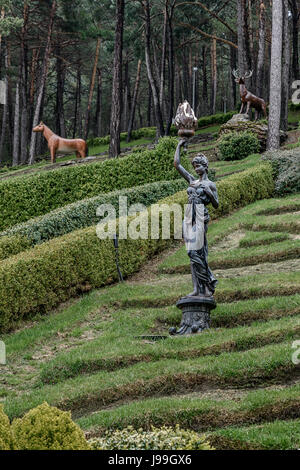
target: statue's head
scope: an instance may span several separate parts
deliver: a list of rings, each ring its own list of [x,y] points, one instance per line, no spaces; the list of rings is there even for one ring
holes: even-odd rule
[[[43,132],[44,130],[44,123],[41,121],[38,125],[33,128],[33,132]]]
[[[234,70],[233,69],[232,73],[235,79],[235,82],[241,85],[244,85],[246,80],[247,79],[251,78],[253,74],[253,71],[246,72],[245,74],[241,74],[238,69]]]
[[[202,175],[208,171],[208,161],[207,157],[203,154],[200,153],[196,155],[192,161],[192,164],[197,174]]]

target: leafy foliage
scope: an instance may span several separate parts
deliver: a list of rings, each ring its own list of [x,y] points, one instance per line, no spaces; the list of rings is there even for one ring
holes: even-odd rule
[[[231,132],[221,136],[218,142],[219,155],[221,160],[240,160],[245,158],[251,154],[259,152],[260,146],[259,141],[256,135],[250,132],[244,131],[246,132]]]
[[[62,411],[57,408],[49,406],[45,401],[43,404],[29,411],[23,418],[14,420],[12,424],[12,430],[14,442],[14,446],[16,450],[88,450],[89,447],[82,431],[71,419],[71,413]]]
[[[175,428],[164,426],[160,428],[152,427],[151,431],[135,430],[131,425],[124,429],[111,432],[107,431],[104,437],[89,441],[94,450],[214,450],[206,440],[206,437],[193,431],[181,429],[178,424]]]
[[[281,196],[287,194],[296,193],[300,192],[300,153],[299,149],[280,151],[282,150],[269,152],[264,155],[262,159],[269,161],[272,165],[274,174],[275,182],[275,190],[277,194]]]
[[[3,405],[0,404],[0,450],[11,450],[12,446],[12,438],[9,420],[5,413],[3,411]]]

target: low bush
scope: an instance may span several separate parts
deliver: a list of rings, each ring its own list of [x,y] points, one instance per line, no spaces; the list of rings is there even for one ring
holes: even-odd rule
[[[235,113],[235,111],[231,111],[226,113],[219,113],[214,115],[206,116],[202,117],[198,119],[198,129],[214,124],[223,124],[230,120]],[[156,135],[156,127],[145,127],[132,131],[131,140],[135,140],[144,138],[155,139]],[[109,135],[102,137],[89,138],[87,142],[89,146],[108,145],[110,141],[110,137]],[[177,136],[178,131],[174,125],[172,125],[170,131],[170,136]],[[127,141],[127,132],[120,133],[120,141]]]
[[[154,150],[148,150],[122,158],[110,159],[103,162],[72,166],[28,176],[20,176],[0,182],[0,230],[28,220],[33,217],[45,214],[55,209],[88,197],[92,197],[118,189],[128,188],[156,181],[166,181],[181,178],[173,164],[174,153],[178,140],[174,138],[168,137],[160,140],[158,144]],[[185,165],[191,165],[186,157],[182,157]]]
[[[12,235],[2,236],[0,239],[0,260],[2,260],[21,252],[24,251],[32,246],[30,239],[16,232],[16,234]]]
[[[89,450],[90,448],[84,436],[83,432],[78,425],[73,422],[71,418],[71,413],[62,411],[57,408],[50,406],[46,402],[41,405],[31,410],[25,414],[23,418],[15,419],[11,425],[15,450]]]
[[[66,235],[59,237],[5,260],[0,263],[0,330],[7,330],[24,318],[39,313],[48,312],[60,303],[83,292],[109,284],[117,280],[118,276],[115,265],[115,255],[113,243],[111,239],[100,240],[97,236],[95,226],[78,230]],[[229,177],[217,183],[220,205],[218,209],[210,209],[211,218],[215,218],[228,213],[235,208],[243,206],[258,199],[270,197],[274,189],[271,166],[267,163]],[[149,209],[142,213],[148,224],[148,239],[119,239],[120,265],[125,278],[139,269],[147,259],[171,244],[173,230],[171,216],[171,239],[161,239],[161,222],[159,239],[150,238],[151,217]],[[187,195],[185,190],[160,201],[160,204],[179,204],[183,207],[187,202]]]
[[[181,429],[178,424],[175,428],[164,426],[160,428],[152,427],[151,431],[135,430],[131,425],[124,429],[111,432],[108,430],[102,438],[93,439],[89,441],[91,446],[95,450],[214,450],[207,441],[205,436],[190,430]]]
[[[296,193],[300,192],[300,148],[293,149],[295,150],[273,151],[268,152],[262,157],[264,161],[265,160],[269,161],[272,165],[275,182],[275,191],[278,195],[282,196],[287,194]]]
[[[0,450],[11,450],[13,445],[12,442],[12,437],[10,425],[8,417],[6,415],[3,410],[3,406],[4,405],[0,404]]]
[[[55,210],[45,215],[14,226],[12,228],[0,233],[0,260],[23,251],[31,246],[44,242],[51,239],[71,232],[75,230],[97,224],[100,220],[96,213],[97,208],[103,204],[112,204],[115,208],[117,218],[119,215],[119,198],[126,196],[128,205],[139,203],[148,206],[163,198],[173,194],[187,187],[187,183],[182,179],[178,180],[151,183],[138,187],[116,191],[80,201]]]
[[[245,131],[243,132],[230,132],[221,136],[218,142],[218,152],[220,160],[239,160],[243,159],[252,154],[259,152],[260,146],[259,141],[256,135],[250,132]]]

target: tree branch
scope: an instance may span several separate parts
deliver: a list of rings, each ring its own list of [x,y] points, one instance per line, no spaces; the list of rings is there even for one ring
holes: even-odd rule
[[[230,41],[222,38],[220,38],[214,35],[209,34],[189,24],[188,24],[180,22],[178,23],[174,23],[178,26],[182,26],[193,30],[196,31],[203,36],[210,39],[214,39],[218,41],[222,42],[228,45],[237,49],[238,47],[237,45]]]
[[[207,12],[216,19],[220,22],[227,28],[230,30],[233,35],[237,36],[237,33],[223,20],[215,13],[212,11],[205,5],[201,2],[197,1],[198,2],[182,2],[176,5],[175,7],[178,7],[182,5],[197,5],[204,9]]]

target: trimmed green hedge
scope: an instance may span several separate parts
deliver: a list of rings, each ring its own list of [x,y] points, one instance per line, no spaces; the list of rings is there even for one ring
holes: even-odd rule
[[[155,149],[132,154],[126,157],[107,160],[103,162],[68,167],[29,176],[22,176],[7,180],[0,183],[0,230],[28,220],[33,217],[45,214],[55,209],[80,200],[118,189],[128,188],[156,181],[166,181],[181,178],[173,164],[174,154],[178,139],[167,137],[161,139]],[[183,157],[184,164],[190,165],[187,157]]]
[[[39,313],[48,312],[60,303],[83,292],[109,284],[116,281],[118,277],[115,266],[115,254],[112,240],[99,240],[96,234],[95,225],[57,238],[5,260],[0,263],[0,329],[4,331],[9,329],[21,319]],[[227,178],[217,184],[221,206],[217,210],[210,209],[211,217],[215,218],[227,213],[233,209],[243,206],[258,199],[271,197],[274,190],[271,164],[266,163]],[[136,239],[119,240],[120,265],[125,278],[139,269],[147,259],[151,258],[155,253],[170,245],[171,240],[155,239],[148,239],[144,240]],[[183,206],[187,201],[186,191],[182,191],[159,202],[167,204],[179,203]],[[150,209],[144,213],[145,218]]]
[[[187,187],[186,181],[182,179],[176,180],[151,183],[145,185],[104,194],[77,202],[55,210],[45,215],[36,218],[15,226],[1,233],[0,234],[0,260],[1,260],[25,250],[32,246],[36,245],[79,229],[94,225],[99,222],[99,218],[96,214],[96,209],[102,204],[111,204],[115,207],[117,216],[119,215],[119,197],[126,196],[128,205],[139,203],[148,206],[163,198],[173,194]]]

